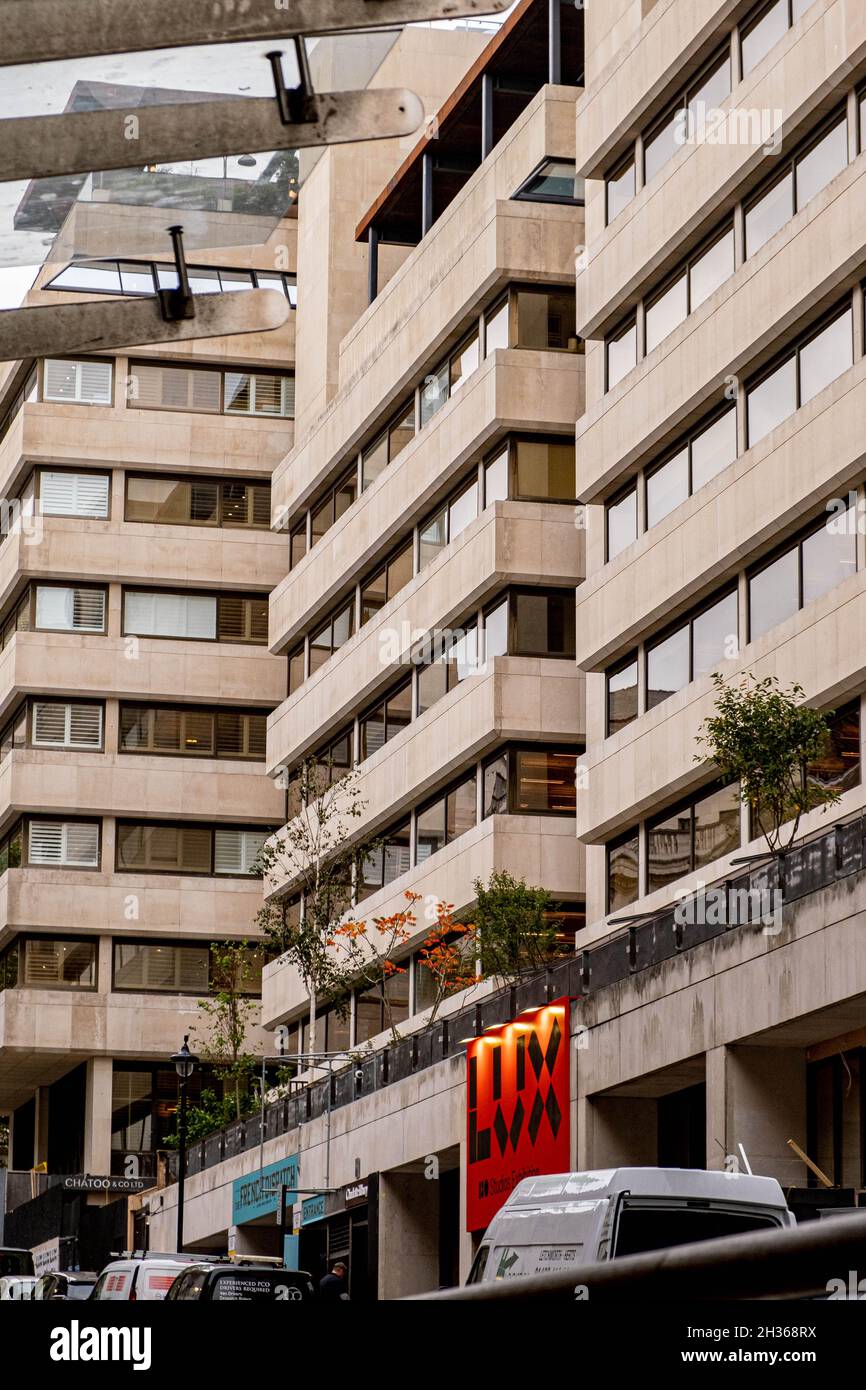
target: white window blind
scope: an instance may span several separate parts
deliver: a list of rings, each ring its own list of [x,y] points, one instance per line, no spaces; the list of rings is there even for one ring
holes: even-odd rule
[[[131,364],[127,403],[134,407],[218,413],[221,407],[220,391],[221,375],[220,371],[139,363]]]
[[[102,742],[102,707],[98,705],[39,701],[33,704],[32,740],[34,745],[90,749],[100,749]]]
[[[225,378],[225,410],[230,413],[243,413],[279,416],[290,418],[294,417],[295,399],[295,379],[293,375],[280,376],[276,375],[227,372]]]
[[[84,359],[80,360],[66,359],[44,359],[43,398],[47,400],[111,405],[113,363]]]
[[[24,983],[32,986],[49,986],[86,987],[95,984],[95,943],[87,941],[61,940],[49,938],[31,938],[25,944],[25,958]]]
[[[109,514],[110,481],[107,475],[83,473],[41,471],[40,477],[40,509],[43,515],[107,518]]]
[[[36,605],[36,629],[54,629],[103,633],[105,624],[105,591],[100,589],[75,588],[60,586],[37,586]]]
[[[126,633],[164,637],[204,639],[214,639],[217,632],[217,600],[215,596],[209,596],[163,593],[148,593],[131,591],[125,594],[124,627]]]
[[[257,857],[268,837],[266,832],[216,829],[215,834],[215,844],[214,865],[216,873],[231,874],[246,874],[250,872]]]
[[[98,848],[99,828],[97,822],[71,822],[31,821],[29,825],[29,841],[28,858],[30,863],[58,866],[98,867]]]
[[[208,993],[210,949],[205,946],[176,946],[159,943],[149,944],[115,943],[115,958],[114,987],[124,989],[161,990],[192,994]]]

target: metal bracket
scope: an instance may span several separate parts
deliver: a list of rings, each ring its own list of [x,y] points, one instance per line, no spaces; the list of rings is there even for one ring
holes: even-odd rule
[[[178,286],[172,289],[159,289],[157,294],[163,319],[167,322],[195,318],[195,304],[190,289],[183,244],[183,227],[178,224],[167,229],[172,241],[175,265],[178,277]]]
[[[301,36],[295,36],[294,43],[298,67],[299,81],[295,87],[288,88],[285,83],[282,62],[283,54],[281,50],[269,52],[266,56],[271,64],[279,113],[283,125],[292,125],[315,122],[318,117],[313,99],[314,91],[305,38]]]

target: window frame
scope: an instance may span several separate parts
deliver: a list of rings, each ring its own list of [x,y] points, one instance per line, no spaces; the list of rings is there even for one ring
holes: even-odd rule
[[[801,353],[832,324],[850,314],[852,331],[851,340],[852,365],[856,365],[858,359],[855,353],[856,333],[856,319],[851,291],[848,291],[845,297],[823,313],[820,318],[778,352],[761,368],[746,379],[744,384],[745,406],[745,452],[757,447],[770,437],[774,429],[778,429],[803,408],[801,369]],[[793,411],[759,439],[752,442],[749,414],[749,401],[752,393],[791,361],[795,361],[795,393],[796,403]],[[841,372],[828,386],[841,377]]]
[[[115,823],[115,848],[113,872],[119,874],[151,874],[170,877],[186,877],[242,880],[252,882],[259,882],[259,878],[251,873],[237,873],[217,872],[215,868],[216,831],[262,834],[267,838],[277,833],[280,827],[275,826],[226,824],[214,821],[204,822],[159,818],[140,820],[134,820],[126,816],[117,816]],[[206,870],[183,868],[158,868],[148,864],[141,867],[123,866],[120,861],[121,845],[120,829],[137,829],[206,830],[209,836],[210,856],[210,868]]]
[[[745,569],[746,585],[746,616],[748,643],[765,636],[772,628],[766,629],[756,637],[752,637],[752,600],[751,581],[792,551],[797,550],[797,578],[798,598],[797,605],[790,616],[800,612],[807,606],[804,600],[803,544],[825,528],[833,518],[829,516],[826,507],[808,522],[799,528],[759,560]],[[856,543],[854,547],[855,565],[854,574],[861,572]]]
[[[225,519],[225,490],[227,486],[242,486],[246,489],[257,487],[267,488],[269,499],[271,494],[271,480],[267,478],[254,478],[240,474],[236,479],[209,475],[157,473],[152,471],[128,470],[124,473],[123,512],[123,522],[133,525],[174,526],[188,526],[208,530],[227,529],[243,531],[251,530],[270,531],[270,523],[240,522]],[[217,514],[215,521],[199,520],[188,518],[178,521],[164,518],[148,521],[129,516],[129,483],[142,481],[183,484],[209,484],[217,489]]]
[[[648,713],[665,703],[667,696],[651,705],[649,683],[649,661],[650,653],[684,628],[688,627],[688,643],[689,675],[684,685],[671,692],[671,696],[693,682],[696,678],[694,674],[694,624],[703,615],[732,597],[736,598],[738,609],[737,613],[738,625],[737,640],[740,645],[738,596],[740,591],[736,577],[733,583],[729,583],[708,597],[699,605],[674,620],[644,643],[644,687],[643,692],[645,713]]]
[[[54,815],[49,813],[26,814],[21,818],[22,836],[20,868],[34,868],[41,871],[48,870],[71,871],[87,873],[103,873],[103,818],[99,816]],[[55,864],[32,860],[30,856],[30,828],[33,823],[43,823],[68,825],[73,824],[96,826],[96,863],[88,865],[64,862]]]
[[[762,251],[769,241],[802,211],[813,199],[807,199],[800,207],[798,198],[797,175],[797,165],[818,146],[837,124],[844,124],[850,147],[850,130],[847,102],[823,118],[819,123],[782,162],[781,167],[775,167],[770,176],[761,182],[743,201],[743,249],[744,263]],[[749,251],[747,221],[749,213],[789,175],[792,180],[792,201],[793,213],[754,253]],[[845,167],[849,167],[852,162],[849,155]]]

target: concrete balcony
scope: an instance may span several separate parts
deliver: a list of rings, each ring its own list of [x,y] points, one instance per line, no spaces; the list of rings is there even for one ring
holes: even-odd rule
[[[242,939],[252,936],[254,919],[262,900],[262,881],[256,878],[81,870],[35,866],[8,869],[0,878],[0,947],[17,932],[33,930],[65,930],[139,937],[143,934],[203,941],[235,937]]]
[[[801,524],[805,515],[835,497],[842,498],[863,479],[862,421],[866,416],[866,359],[860,359],[853,367],[606,565],[596,570],[577,591],[577,659],[584,670],[598,670],[725,583],[762,551],[772,547]]]
[[[695,762],[697,734],[704,719],[714,712],[715,692],[710,674],[693,681],[607,739],[591,743],[585,757],[588,786],[578,798],[578,836],[589,844],[609,840],[645,815],[697,789],[707,776],[707,764]],[[739,657],[721,662],[718,668],[728,679],[748,670],[758,679],[775,675],[785,688],[797,680],[804,688],[806,701],[835,708],[866,688],[866,649],[851,636],[862,631],[866,616],[866,572],[861,571],[741,649]],[[863,803],[865,779],[861,787],[845,795],[842,808]],[[834,820],[844,812],[841,808],[833,812]],[[811,827],[806,820],[799,833]],[[817,827],[823,822],[818,812]]]
[[[89,520],[77,518],[39,517],[28,519],[26,529],[34,522],[33,534],[26,534],[25,523],[13,529],[0,546],[0,606],[6,602],[25,577],[100,583],[121,582],[242,590],[276,585],[285,573],[288,557],[287,537],[270,531],[178,526],[167,527],[116,520]]]
[[[658,5],[658,20],[648,23],[648,39],[626,55],[609,78],[592,87],[580,105],[578,123],[578,166],[596,180],[588,186],[586,220],[591,274],[578,276],[578,332],[596,338],[637,299],[640,289],[660,281],[690,247],[712,230],[747,190],[774,169],[779,157],[751,139],[707,142],[685,145],[606,228],[605,193],[600,174],[623,123],[623,111],[633,111],[627,127],[632,136],[639,127],[646,98],[666,89],[672,99],[682,89],[694,67],[677,61],[677,53],[690,53],[703,43],[703,57],[720,48],[720,30],[708,50],[705,42],[723,13],[736,7],[710,0],[687,4]],[[840,0],[815,0],[807,13],[733,91],[720,109],[772,117],[769,131],[777,127],[785,152],[792,149],[802,134],[816,124],[832,103],[838,104],[851,80],[852,56],[866,46],[866,13],[854,11]]]
[[[616,386],[602,397],[600,389],[592,395],[595,402],[577,424],[577,493],[586,502],[596,502],[641,461],[647,461],[722,394],[731,377],[752,369],[782,346],[798,324],[810,323],[860,279],[866,259],[862,231],[866,216],[866,154],[855,160]],[[599,372],[604,354],[600,344],[587,371]]]
[[[90,698],[134,698],[148,701],[169,700],[174,702],[277,705],[286,693],[286,662],[272,656],[263,647],[191,641],[139,640],[136,647],[123,637],[46,632],[19,632],[0,653],[0,717],[6,714],[22,693]]]
[[[507,431],[572,433],[575,420],[583,408],[584,356],[513,349],[492,354],[372,485],[272,592],[270,610],[271,646],[277,651],[289,640],[288,634],[308,626],[314,612],[323,611],[350,577],[358,575],[384,556],[389,543],[423,518],[434,497],[464,470],[469,461],[485,452]]]
[[[274,472],[274,507],[295,513],[342,457],[347,460],[389,405],[399,409],[401,396],[415,385],[433,356],[454,343],[484,302],[512,280],[573,284],[575,248],[583,242],[583,208],[513,201],[512,194],[545,157],[573,158],[575,88],[544,87],[418,246],[413,250],[341,344],[339,393],[308,436]]]
[[[268,726],[268,769],[291,765],[300,752],[385,687],[408,663],[413,643],[430,630],[454,625],[505,583],[576,585],[582,576],[583,533],[576,528],[574,507],[507,501],[489,507],[434,561],[427,566],[275,712]],[[400,648],[397,660],[388,649],[396,644]]]
[[[10,812],[100,816],[104,814],[138,817],[145,807],[148,818],[201,820],[203,813],[209,822],[251,823],[278,822],[285,814],[285,795],[265,775],[262,763],[216,759],[197,760],[185,757],[162,757],[106,752],[70,751],[36,748],[15,748],[0,765],[0,823],[6,820]]]
[[[189,1026],[199,1015],[196,997],[175,994],[157,995],[147,993],[52,990],[18,987],[0,992],[0,1107],[11,1110],[29,1098],[35,1087],[48,1085],[85,1060],[95,1057],[122,1059],[164,1058],[177,1048],[178,1031],[185,1020]],[[256,1016],[247,1038],[252,1050],[260,1049],[266,1039]]]
[[[489,817],[458,839],[363,902],[358,914],[368,921],[406,908],[404,893],[408,890],[453,904],[458,911],[472,904],[475,894],[473,883],[476,878],[487,881],[491,872],[500,869],[546,887],[554,898],[576,898],[584,893],[583,851],[576,841],[574,819],[551,816],[508,816]],[[266,966],[263,974],[262,1023],[267,1030],[301,1012],[309,997],[295,968],[282,958]],[[418,922],[407,944],[407,949],[419,946],[428,933],[432,924],[418,911]]]
[[[122,400],[114,406],[28,402],[23,405],[0,443],[0,486],[4,497],[34,464],[122,467],[138,470],[196,473],[230,477],[269,475],[293,444],[295,423],[290,420],[128,408]]]

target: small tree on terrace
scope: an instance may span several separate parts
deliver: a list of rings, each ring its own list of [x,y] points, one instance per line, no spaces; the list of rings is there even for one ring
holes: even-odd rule
[[[544,968],[556,952],[557,930],[555,918],[551,912],[551,897],[545,889],[530,886],[503,870],[492,871],[487,885],[477,878],[474,882],[477,905],[475,916],[482,975],[494,977],[506,984],[523,974]]]
[[[216,1075],[231,1089],[236,1119],[242,1118],[244,1098],[250,1078],[256,1067],[256,1058],[245,1050],[247,1031],[259,1008],[258,1002],[251,994],[255,973],[254,950],[247,941],[214,943],[211,947],[211,966],[212,992],[209,998],[198,1001],[198,1007],[207,1022],[208,1034],[200,1046],[203,1059],[213,1064]]]
[[[295,812],[283,832],[269,841],[259,857],[257,869],[271,887],[287,885],[293,894],[300,894],[303,910],[293,917],[286,899],[271,899],[257,912],[256,931],[296,967],[310,996],[309,1049],[315,1053],[317,1046],[316,1010],[322,999],[339,999],[344,991],[343,972],[332,948],[333,930],[352,904],[352,870],[356,855],[351,834],[366,805],[359,792],[357,771],[336,776],[332,759],[305,761],[294,780]]]
[[[717,672],[713,678],[716,689],[715,713],[704,721],[696,741],[706,749],[694,759],[702,763],[709,755],[726,782],[739,781],[741,800],[747,804],[773,856],[783,855],[794,841],[803,815],[819,806],[825,808],[838,802],[839,793],[810,775],[810,765],[822,756],[829,742],[828,724],[833,712],[823,714],[802,703],[805,692],[797,682],[784,690],[775,677],[758,678],[750,674],[734,685]]]

